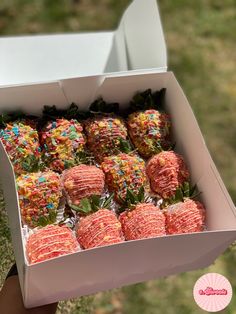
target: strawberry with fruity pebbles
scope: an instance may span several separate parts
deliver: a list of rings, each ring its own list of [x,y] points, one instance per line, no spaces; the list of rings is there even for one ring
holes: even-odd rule
[[[164,112],[164,98],[166,90],[162,89],[159,91],[152,92],[151,88],[141,92],[136,93],[132,99],[130,103],[130,113],[127,120],[128,130],[129,135],[134,145],[137,149],[140,155],[144,158],[148,158],[161,151],[169,149],[171,146],[170,131],[171,127],[171,123],[170,116]]]
[[[61,184],[59,175],[51,171],[47,172],[43,172],[24,174],[20,176],[16,179],[19,201],[21,212],[22,221],[30,227],[33,228],[38,226],[42,226],[56,222],[57,211],[62,193]]]
[[[91,119],[88,119],[85,123],[85,129],[87,137],[88,146],[98,162],[102,162],[105,157],[118,154],[121,150],[122,143],[127,143],[127,130],[124,121],[120,118],[116,116],[110,115],[102,115]]]
[[[125,197],[128,189],[132,191],[136,194],[142,186],[146,186],[147,182],[145,171],[145,162],[141,158],[136,155],[131,155],[122,153],[116,156],[106,157],[101,165],[101,167],[105,174],[105,181],[108,186],[110,192],[114,192],[115,196],[115,200],[118,202]]]
[[[136,112],[129,115],[127,123],[128,127],[129,135],[134,145],[137,149],[140,155],[145,158],[149,158],[162,149],[167,149],[171,146],[170,137],[170,128],[171,124],[169,115],[166,114],[153,109],[148,110]]]
[[[11,123],[7,124],[5,128],[0,131],[0,138],[13,165],[15,173],[18,175],[30,172],[38,171],[41,155],[41,150],[39,144],[39,140],[37,131],[29,125],[25,124],[22,122],[18,122],[16,123]]]
[[[86,139],[83,133],[83,129],[81,124],[77,120],[57,119],[48,123],[41,133],[41,142],[42,144],[44,161],[49,168],[55,171],[60,172],[77,164],[77,156],[79,153],[84,151]]]

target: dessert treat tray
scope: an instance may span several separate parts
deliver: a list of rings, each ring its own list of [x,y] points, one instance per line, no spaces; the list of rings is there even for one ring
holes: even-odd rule
[[[235,208],[212,161],[190,106],[181,88],[172,72],[128,75],[86,77],[86,89],[81,88],[85,83],[85,78],[79,78],[39,84],[15,86],[0,89],[0,104],[2,116],[0,155],[1,177],[24,301],[27,307],[39,305],[121,286],[207,266],[235,240],[236,232]]]

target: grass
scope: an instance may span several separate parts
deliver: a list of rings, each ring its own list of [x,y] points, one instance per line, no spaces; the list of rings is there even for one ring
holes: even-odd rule
[[[196,1],[178,0],[172,1],[160,0],[159,4],[168,48],[169,68],[174,71],[184,90],[192,106],[212,156],[235,203],[236,200],[236,178],[234,170],[236,166],[235,154],[236,150],[236,110],[235,106],[236,90],[236,63],[235,54],[236,0],[200,0]],[[171,313],[192,314],[204,313],[194,303],[192,295],[192,289],[199,276],[208,272],[218,272],[227,276],[231,282],[234,290],[236,289],[236,250],[233,246],[219,257],[213,265],[205,269],[156,280],[90,296],[60,303],[58,313],[83,313],[106,314],[110,313],[145,314]],[[86,30],[99,30],[115,28],[124,9],[130,0],[83,0],[79,1],[65,0],[2,0],[0,4],[0,35],[8,35],[34,33],[67,32],[74,32]],[[0,254],[1,258],[0,275],[0,281],[2,284],[6,273],[13,260],[11,241],[6,214],[1,206],[0,219]],[[229,307],[221,313],[236,314],[236,298],[233,298]]]

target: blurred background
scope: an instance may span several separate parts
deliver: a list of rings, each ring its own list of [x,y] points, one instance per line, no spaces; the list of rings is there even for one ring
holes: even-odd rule
[[[201,129],[213,158],[235,203],[236,200],[236,153],[236,34],[236,0],[200,0],[196,1],[182,0],[158,0],[168,49],[169,69],[174,71],[184,90],[196,115]],[[103,314],[107,313],[144,314],[186,314],[205,313],[197,307],[192,296],[192,289],[197,279],[203,274],[210,272],[219,272],[227,277],[236,292],[236,249],[233,245],[209,268],[156,280],[90,296],[59,303],[58,313],[86,313]],[[126,0],[0,0],[0,36],[30,34],[109,30],[117,27],[120,18],[125,8],[131,1]],[[8,270],[14,260],[7,218],[3,205],[0,205],[0,285],[2,284]],[[236,314],[236,294],[230,304],[222,313]]]

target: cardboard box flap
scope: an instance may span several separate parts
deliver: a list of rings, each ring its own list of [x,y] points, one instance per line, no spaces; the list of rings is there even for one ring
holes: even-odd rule
[[[103,32],[99,33],[89,33],[79,34],[32,36],[0,38],[0,85],[6,85],[27,84],[48,81],[54,81],[62,78],[66,78],[78,76],[85,76],[103,73],[112,48],[114,35],[113,32]]]
[[[159,13],[156,0],[134,0],[125,12],[122,19],[120,27],[123,26],[127,57],[128,70],[155,68],[162,68],[167,69],[167,59],[166,46]]]
[[[50,82],[50,83],[15,86],[3,88],[0,87],[0,104],[1,112],[9,112],[17,110],[21,110],[28,114],[39,115],[42,113],[42,107],[45,105],[51,106],[56,104],[57,108],[62,108],[69,105],[68,101],[63,91],[63,90],[58,82]]]
[[[38,82],[53,81],[68,78],[97,75],[105,73],[111,73],[130,70],[160,68],[160,71],[166,71],[167,66],[166,55],[166,48],[159,15],[157,6],[155,0],[134,0],[125,12],[117,30],[113,32],[100,32],[76,34],[47,35],[15,37],[4,37],[0,38],[0,86],[35,83]]]
[[[112,46],[110,50],[109,56],[107,60],[106,65],[103,72],[106,73],[115,73],[119,71],[127,71],[128,69],[125,38],[124,33],[124,27],[122,22],[120,22],[120,24],[118,28],[114,33],[113,31],[113,39]]]
[[[69,104],[74,103],[76,103],[82,111],[84,111],[88,110],[89,105],[96,99],[97,91],[99,88],[103,83],[105,79],[105,76],[100,75],[102,76],[94,76],[77,78],[61,80],[59,83],[64,95],[66,98]]]

